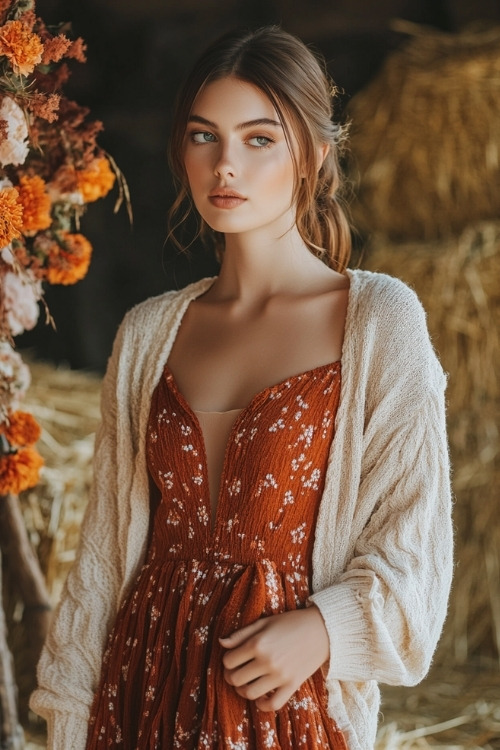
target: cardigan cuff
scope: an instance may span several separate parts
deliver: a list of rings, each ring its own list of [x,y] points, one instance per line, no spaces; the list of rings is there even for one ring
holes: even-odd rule
[[[86,746],[88,730],[88,720],[82,718],[74,714],[55,710],[51,712],[47,720],[47,750],[84,750]]]
[[[373,659],[373,648],[366,627],[366,619],[361,598],[350,585],[344,583],[334,585],[311,595],[308,600],[317,606],[322,616],[328,633],[330,646],[330,655],[327,679],[328,684],[331,680],[354,681],[362,681],[372,679],[374,670]]]

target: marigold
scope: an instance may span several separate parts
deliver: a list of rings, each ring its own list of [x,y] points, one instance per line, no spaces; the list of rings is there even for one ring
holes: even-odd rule
[[[92,247],[89,241],[82,234],[72,234],[68,232],[60,232],[62,243],[54,242],[49,250],[47,272],[47,279],[50,283],[67,285],[75,283],[80,280],[86,275],[90,262],[92,251]]]
[[[16,74],[26,76],[33,72],[35,66],[41,62],[43,51],[43,45],[38,35],[33,33],[27,25],[19,20],[15,20],[6,22],[0,29],[0,55],[6,56],[10,62]]]
[[[0,434],[4,434],[10,445],[20,447],[33,445],[39,438],[41,433],[41,429],[34,417],[30,413],[22,411],[15,411],[9,415],[9,422],[0,425]]]
[[[27,234],[36,232],[47,228],[51,225],[52,221],[50,214],[51,206],[50,198],[46,190],[46,186],[44,180],[38,176],[22,176],[18,187],[19,195],[18,201],[23,206],[23,232]]]
[[[40,469],[44,465],[44,461],[40,454],[32,447],[25,447],[13,453],[2,455],[0,458],[0,495],[17,494],[27,489],[35,486],[38,482]]]
[[[23,226],[23,210],[22,206],[18,201],[19,194],[16,188],[12,187],[6,187],[0,190],[0,247],[4,247],[10,243],[15,237],[20,237]]]
[[[109,161],[104,156],[93,160],[85,169],[77,171],[77,184],[85,202],[92,202],[105,196],[110,191],[114,184],[116,177],[110,167]]]

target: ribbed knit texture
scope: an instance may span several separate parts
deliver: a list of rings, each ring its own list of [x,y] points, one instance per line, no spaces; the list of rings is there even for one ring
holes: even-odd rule
[[[428,336],[424,312],[414,293],[399,280],[365,271],[350,271],[350,292],[342,359],[342,384],[336,426],[317,523],[313,555],[313,600],[322,612],[330,639],[330,660],[327,675],[329,712],[346,737],[349,750],[372,750],[375,738],[380,695],[375,681],[409,686],[423,679],[428,669],[445,617],[452,570],[451,500],[444,400],[445,378]],[[77,559],[69,575],[38,667],[39,687],[30,700],[32,709],[49,720],[49,750],[84,750],[89,710],[98,682],[104,646],[119,607],[144,561],[149,525],[149,491],[145,435],[153,390],[158,383],[187,304],[211,285],[212,279],[205,279],[177,292],[170,292],[142,303],[128,313],[117,335],[102,388],[103,420],[96,439],[94,483],[83,525]]]

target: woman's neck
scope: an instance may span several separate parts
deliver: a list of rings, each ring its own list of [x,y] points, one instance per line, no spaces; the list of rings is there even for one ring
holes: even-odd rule
[[[310,252],[295,227],[280,237],[271,239],[263,233],[256,233],[252,235],[226,235],[226,244],[219,276],[210,291],[210,296],[215,300],[237,300],[243,303],[253,304],[265,301],[276,295],[288,295],[318,293],[331,287],[334,277],[340,276]]]

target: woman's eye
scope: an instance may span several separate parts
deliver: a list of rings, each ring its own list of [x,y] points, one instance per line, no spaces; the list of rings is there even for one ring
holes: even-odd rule
[[[201,144],[202,143],[206,143],[215,142],[216,138],[213,133],[206,131],[199,131],[197,132],[192,132],[190,137],[193,142]]]
[[[270,138],[265,136],[256,136],[249,139],[248,142],[250,145],[261,148],[269,146],[274,141]]]

